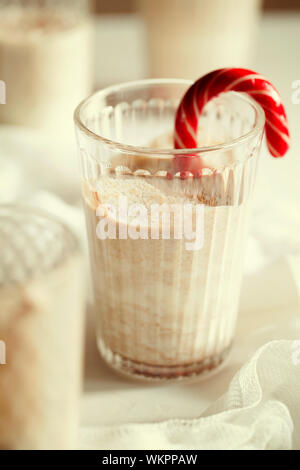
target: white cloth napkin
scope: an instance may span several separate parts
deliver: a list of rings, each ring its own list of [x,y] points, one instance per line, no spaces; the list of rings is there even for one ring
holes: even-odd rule
[[[133,424],[109,426],[100,426],[81,429],[81,445],[83,449],[211,449],[231,449],[286,450],[294,448],[300,448],[300,402],[299,398],[300,382],[300,341],[286,341],[282,340],[270,342],[258,350],[234,377],[226,393],[218,400],[198,419],[188,420],[171,420],[155,424]]]

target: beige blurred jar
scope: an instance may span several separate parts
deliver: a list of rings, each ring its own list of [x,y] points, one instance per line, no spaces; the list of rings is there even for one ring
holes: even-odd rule
[[[9,2],[0,0],[0,79],[6,83],[6,104],[0,106],[0,123],[16,124],[40,128],[47,130],[68,129],[72,131],[72,116],[74,107],[85,95],[90,93],[92,84],[92,23],[88,11],[88,0],[64,0],[60,1],[50,0],[29,0],[25,4],[14,0]]]
[[[77,240],[67,227],[44,211],[15,205],[0,205],[0,357],[0,449],[15,450],[73,449],[78,448],[79,404],[82,382],[82,371],[85,295],[82,259]]]
[[[145,22],[147,38],[147,48],[149,56],[150,76],[155,77],[173,77],[194,79],[212,69],[229,66],[249,66],[255,42],[255,33],[261,5],[261,0],[187,0],[136,0],[139,11],[143,17]]]

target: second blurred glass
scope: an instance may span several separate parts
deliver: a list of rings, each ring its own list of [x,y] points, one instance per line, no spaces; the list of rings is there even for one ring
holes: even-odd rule
[[[261,0],[190,0],[186,1],[180,0],[137,0],[138,10],[143,16],[146,28],[150,70],[150,77],[173,77],[194,79],[210,70],[222,67],[233,66],[249,66],[249,61],[251,61],[252,49],[255,42],[255,30],[260,10]]]
[[[0,205],[0,240],[1,244],[0,281],[0,449],[18,450],[23,449],[70,449],[78,447],[79,403],[82,374],[84,297],[84,280],[81,255],[78,248],[77,240],[67,228],[57,220],[40,210],[11,205]]]
[[[65,0],[61,1],[49,0],[29,0],[26,4],[16,1],[9,2],[0,0],[0,77],[6,84],[6,104],[0,107],[0,123],[15,124],[35,127],[50,131],[60,130],[72,132],[72,112],[78,101],[91,92],[92,83],[92,26],[90,17],[88,13],[88,2],[84,0]]]

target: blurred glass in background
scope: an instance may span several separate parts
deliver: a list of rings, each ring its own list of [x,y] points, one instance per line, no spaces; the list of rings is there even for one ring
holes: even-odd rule
[[[0,340],[6,347],[6,363],[0,365],[0,449],[69,449],[78,447],[79,406],[82,373],[84,294],[84,276],[82,266],[82,260],[77,241],[69,229],[55,218],[42,211],[14,205],[0,205],[0,234],[1,252],[0,275]]]
[[[186,1],[178,0],[137,0],[138,11],[142,14],[146,27],[147,47],[149,58],[149,71],[151,77],[175,77],[195,79],[208,71],[218,68],[232,66],[247,67],[252,60],[255,42],[257,22],[261,7],[261,0],[190,0]]]
[[[6,84],[6,105],[0,106],[0,123],[6,123],[36,127],[50,132],[59,130],[63,132],[73,129],[72,114],[74,108],[80,100],[90,93],[92,88],[93,70],[92,64],[93,56],[93,45],[92,24],[89,12],[89,4],[87,0],[32,0],[22,1],[12,0],[8,1],[0,0],[0,77]]]

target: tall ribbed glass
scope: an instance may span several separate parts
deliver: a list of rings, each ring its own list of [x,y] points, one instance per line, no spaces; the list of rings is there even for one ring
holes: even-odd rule
[[[190,377],[210,371],[222,363],[230,350],[234,336],[238,307],[247,219],[264,125],[263,110],[247,97],[236,93],[225,94],[209,103],[199,122],[198,149],[174,150],[172,136],[176,108],[190,82],[179,80],[150,80],[115,86],[96,93],[78,106],[75,117],[82,175],[82,184],[91,262],[98,347],[106,361],[117,370],[134,376],[159,380]],[[196,158],[201,171],[198,175],[176,173],[178,164],[186,158]]]

